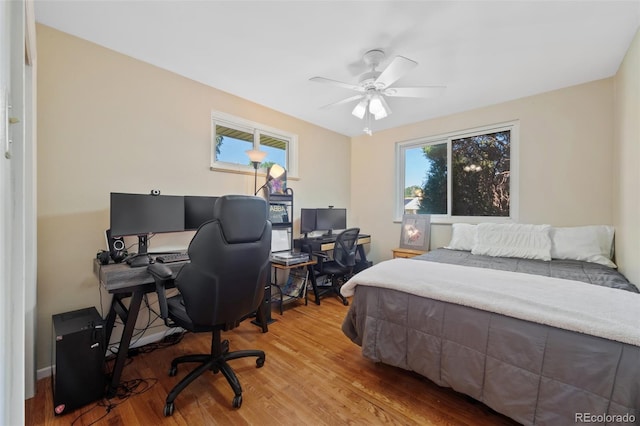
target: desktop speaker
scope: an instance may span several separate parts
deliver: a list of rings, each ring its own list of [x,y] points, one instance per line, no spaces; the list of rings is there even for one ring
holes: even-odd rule
[[[127,256],[127,251],[125,247],[125,243],[123,237],[112,237],[110,229],[106,229],[105,233],[107,244],[111,259],[116,263],[122,262]]]
[[[104,322],[95,307],[52,315],[54,340],[52,345],[54,368],[52,376],[53,404],[55,414],[60,415],[102,398],[105,394],[106,378],[104,371],[104,360],[106,348]]]

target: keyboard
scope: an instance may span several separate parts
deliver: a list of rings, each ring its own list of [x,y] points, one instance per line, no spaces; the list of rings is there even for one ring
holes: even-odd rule
[[[180,252],[178,253],[172,253],[159,255],[155,257],[156,262],[163,263],[169,263],[187,261],[189,260],[189,255],[185,252]]]
[[[322,243],[324,243],[335,242],[337,237],[337,233],[336,235],[332,235],[328,236],[328,235],[321,236],[308,238],[308,240],[312,241],[316,241]]]

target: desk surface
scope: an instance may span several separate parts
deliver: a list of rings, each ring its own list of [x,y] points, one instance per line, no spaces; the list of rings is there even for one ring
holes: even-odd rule
[[[94,259],[94,272],[103,287],[111,293],[118,292],[125,292],[130,291],[136,287],[148,284],[154,284],[154,280],[150,273],[147,271],[147,267],[131,267],[125,263],[111,263],[107,265],[103,265],[96,259]],[[187,262],[174,262],[165,264],[175,273]]]

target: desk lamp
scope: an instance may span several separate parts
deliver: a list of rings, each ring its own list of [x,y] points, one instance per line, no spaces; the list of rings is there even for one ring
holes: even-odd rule
[[[271,180],[280,178],[281,177],[286,173],[286,170],[281,166],[277,164],[272,164],[274,165],[270,166],[267,172],[267,179],[265,183],[259,188],[255,191],[254,195],[257,195],[258,191],[259,191],[267,185]]]
[[[266,156],[267,154],[266,152],[255,149],[250,150],[246,150],[245,152],[248,156],[254,168],[254,195],[257,194],[257,170],[260,164]]]

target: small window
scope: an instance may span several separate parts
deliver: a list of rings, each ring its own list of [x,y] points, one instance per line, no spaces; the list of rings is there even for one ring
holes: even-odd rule
[[[274,164],[278,164],[282,166],[286,169],[288,169],[288,163],[287,158],[289,141],[281,137],[261,133],[259,136],[261,150],[267,153],[267,155],[262,163],[262,167],[266,168]]]
[[[398,197],[396,211],[396,220],[400,220],[403,213],[430,214],[434,222],[468,221],[473,222],[491,220],[497,221],[515,219],[517,210],[514,160],[514,152],[517,145],[517,124],[511,123],[496,127],[490,127],[400,143],[396,147],[397,161]]]
[[[252,132],[242,130],[233,128],[218,124],[215,124],[215,143],[214,161],[240,165],[251,165],[245,151],[253,149],[254,143],[253,141],[254,137]]]
[[[264,171],[273,164],[277,164],[285,168],[289,177],[297,177],[297,162],[295,156],[297,141],[297,136],[275,129],[224,114],[215,112],[212,116],[212,131],[213,135],[212,148],[212,169],[217,170],[240,172],[249,171],[253,173],[253,167],[246,153],[247,150],[258,149],[267,153],[259,167]]]

